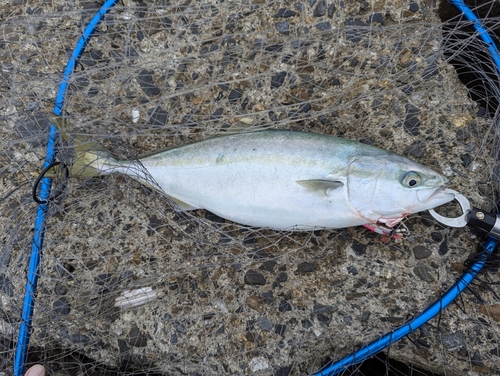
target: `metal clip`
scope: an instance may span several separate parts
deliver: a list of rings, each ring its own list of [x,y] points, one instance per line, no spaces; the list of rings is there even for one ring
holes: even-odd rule
[[[458,192],[447,188],[444,192],[453,194],[460,205],[462,210],[463,214],[458,217],[452,218],[445,217],[439,214],[433,209],[428,210],[432,217],[441,223],[448,226],[458,228],[464,227],[468,224],[469,220],[469,215],[472,209],[472,207],[468,199],[464,196]]]

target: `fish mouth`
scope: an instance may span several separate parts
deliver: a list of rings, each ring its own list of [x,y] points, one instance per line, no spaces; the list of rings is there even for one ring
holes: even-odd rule
[[[428,193],[429,190],[421,191],[417,193],[418,200],[422,204],[429,204],[430,208],[442,205],[453,200],[456,196],[448,191],[447,192],[448,187],[444,185],[434,190],[429,194]]]
[[[435,190],[434,191],[434,192],[430,194],[424,202],[426,202],[430,200],[441,193],[442,192],[449,187],[445,186],[442,186]]]

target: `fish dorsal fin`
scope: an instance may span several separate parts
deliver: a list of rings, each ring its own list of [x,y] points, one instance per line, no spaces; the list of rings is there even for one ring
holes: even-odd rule
[[[270,126],[266,125],[262,125],[258,126],[254,125],[254,119],[250,118],[240,118],[236,123],[232,125],[228,128],[224,130],[223,135],[225,135],[247,133],[262,131],[270,129]]]
[[[308,180],[300,180],[296,181],[299,185],[303,186],[306,190],[312,193],[322,196],[329,196],[329,191],[337,189],[343,187],[344,183],[340,181],[336,180],[314,179]]]

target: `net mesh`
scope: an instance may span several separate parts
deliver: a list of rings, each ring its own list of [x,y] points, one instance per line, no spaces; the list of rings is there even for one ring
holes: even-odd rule
[[[442,227],[423,212],[403,221],[409,233],[403,240],[382,241],[379,235],[360,228],[307,232],[283,232],[243,227],[203,210],[185,211],[155,189],[118,174],[88,179],[65,178],[64,173],[54,179],[47,220],[28,362],[44,364],[51,375],[84,374],[226,374],[297,375],[310,373],[390,331],[418,313],[456,281],[483,239],[469,230]],[[236,123],[337,135],[377,146],[408,157],[449,176],[453,188],[470,198],[474,205],[488,211],[496,210],[498,137],[494,121],[498,93],[496,72],[487,50],[470,29],[471,24],[431,1],[215,1],[123,1],[116,5],[98,27],[70,80],[64,108],[69,140],[60,139],[58,159],[71,165],[75,145],[83,134],[102,144],[120,158],[137,161],[135,168],[141,170],[140,157],[168,147],[177,146],[222,134]],[[1,217],[0,284],[0,371],[11,376],[36,208],[30,192],[45,155],[49,121],[62,71],[81,32],[102,3],[90,1],[0,0]],[[470,289],[441,315],[390,348],[387,356],[408,366],[404,371],[383,358],[381,374],[498,375],[500,310],[498,260],[492,260]],[[498,25],[493,1],[473,6],[493,32]],[[473,101],[450,61],[461,75],[480,69],[472,83]],[[456,208],[449,206],[446,215],[456,214]]]

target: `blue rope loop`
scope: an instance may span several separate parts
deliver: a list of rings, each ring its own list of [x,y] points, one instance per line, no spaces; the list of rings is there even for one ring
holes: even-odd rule
[[[451,303],[473,280],[483,268],[489,255],[495,250],[497,242],[494,238],[489,238],[484,246],[485,251],[463,276],[438,300],[409,322],[346,357],[313,374],[316,375],[336,375],[344,371],[350,366],[360,362],[389,346],[418,328],[434,317]],[[40,257],[43,244],[44,225],[48,204],[43,202],[37,208],[31,252],[21,322],[19,331],[14,363],[14,376],[23,376],[28,351],[29,341],[37,283],[39,274]],[[91,20],[80,37],[70,57],[63,74],[63,78],[60,84],[53,111],[56,116],[61,116],[69,80],[93,33],[104,17],[119,0],[107,0]],[[498,71],[500,72],[500,55],[494,42],[473,12],[460,0],[448,0],[469,20],[473,22],[473,26],[478,33],[480,38],[486,43]],[[51,123],[44,167],[45,169],[55,162],[56,149],[55,145],[58,135],[55,125]],[[49,199],[52,179],[43,176],[40,183],[40,201]]]
[[[41,252],[43,244],[45,218],[47,211],[51,188],[52,179],[46,177],[42,177],[40,182],[40,193],[39,197],[40,202],[37,211],[34,228],[34,234],[32,244],[22,313],[14,362],[14,376],[23,376],[28,353],[29,341],[39,272]],[[82,35],[79,39],[73,51],[64,71],[62,80],[60,84],[53,111],[56,116],[61,116],[68,84],[70,78],[91,37],[98,25],[104,17],[119,0],[107,0],[93,17],[85,29]],[[56,146],[56,141],[58,137],[58,133],[54,124],[50,124],[50,128],[45,160],[43,167],[44,171],[55,162]]]

